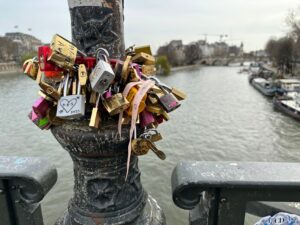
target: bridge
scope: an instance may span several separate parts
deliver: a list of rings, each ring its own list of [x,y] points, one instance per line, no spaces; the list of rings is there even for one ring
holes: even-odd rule
[[[268,59],[264,58],[251,57],[237,56],[239,57],[231,56],[233,57],[227,56],[229,57],[205,57],[198,61],[198,64],[212,66],[228,66],[231,64],[238,64],[242,66],[243,66],[246,61],[250,62],[253,61],[265,61]]]

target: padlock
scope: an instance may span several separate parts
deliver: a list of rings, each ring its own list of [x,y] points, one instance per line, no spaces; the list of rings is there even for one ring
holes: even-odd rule
[[[155,122],[155,119],[152,113],[151,113],[146,110],[144,110],[144,111],[140,113],[140,117],[141,127],[146,127],[150,125],[150,124]]]
[[[162,160],[164,160],[166,159],[166,155],[160,150],[158,149],[152,141],[146,138],[143,138],[139,137],[139,138],[132,140],[132,146],[131,144],[133,154],[139,156],[140,156],[144,155],[148,153],[150,149]]]
[[[86,66],[84,64],[80,64],[79,66],[78,73],[79,80],[81,87],[82,87],[86,86],[88,77]]]
[[[97,61],[96,63],[96,59],[95,57],[91,57],[77,56],[76,59],[75,64],[77,65],[84,64],[86,68],[88,71],[92,71],[92,70],[96,65]]]
[[[179,107],[180,107],[180,104],[176,98],[172,93],[167,93],[161,97],[158,97],[158,100],[159,102],[166,112],[168,112],[168,113],[173,111]]]
[[[126,111],[127,115],[131,116],[132,114],[133,106],[133,102],[134,98],[138,91],[138,88],[136,87],[132,87],[129,92],[126,98],[130,102],[130,106],[129,107]],[[147,94],[145,94],[142,99],[139,105],[138,112],[138,114],[145,110],[146,106],[146,104]]]
[[[123,64],[121,76],[121,82],[122,84],[126,84],[128,79],[128,76],[130,72],[130,65],[132,57],[131,56],[127,56],[126,59]]]
[[[42,73],[43,71],[45,75],[45,76],[49,78],[58,78],[62,76],[64,71],[62,68],[60,68],[57,66],[52,62],[48,61],[48,57],[50,54],[51,50],[49,46],[42,46],[38,48],[38,55],[39,67]]]
[[[173,87],[171,90],[171,93],[180,101],[185,100],[187,96],[186,95],[184,92],[178,89]]]
[[[147,129],[144,133],[139,136],[145,139],[149,139],[152,142],[157,142],[163,139],[161,134],[155,129]]]
[[[135,68],[130,68],[130,70],[129,75],[130,73],[129,77],[129,81],[132,82],[137,82],[141,80],[141,79],[138,74]]]
[[[42,97],[48,101],[49,102],[54,102],[55,100],[46,94],[41,90],[38,92],[38,95]]]
[[[51,125],[58,126],[62,125],[65,121],[63,119],[59,118],[56,116],[57,108],[58,107],[50,107],[47,112],[47,118],[48,118]]]
[[[111,98],[105,99],[102,100],[102,103],[105,108],[110,115],[111,116],[118,114],[123,111],[127,109],[128,108],[130,104],[128,100],[121,94],[123,93],[120,93],[113,95]]]
[[[149,105],[149,103],[146,107],[146,109],[147,111],[153,113],[151,114],[160,115],[163,113],[163,109],[158,105]]]
[[[132,58],[132,62],[140,64],[151,65],[155,65],[155,58],[151,55],[144,53],[140,53],[136,55]]]
[[[51,51],[49,56],[47,60],[54,62],[58,67],[68,70],[73,69],[75,62],[77,54],[77,48],[70,42],[61,36],[57,34],[53,37],[50,47],[51,47]]]
[[[25,74],[29,77],[34,80],[36,80],[39,69],[39,66],[38,61],[35,57],[34,59],[30,59],[25,61],[23,65],[23,69],[24,73]]]
[[[155,75],[156,71],[155,65],[143,65],[142,68],[142,73],[147,76],[151,76]]]
[[[44,93],[52,98],[57,101],[59,100],[61,96],[59,92],[55,88],[43,81],[40,81],[39,85]]]
[[[93,90],[101,95],[105,92],[113,81],[115,77],[115,75],[110,64],[102,59],[100,59],[96,65],[96,66],[92,72],[89,77],[90,83]]]
[[[40,117],[33,111],[31,111],[28,116],[29,119],[38,127],[42,130],[49,129],[51,125],[48,118],[46,117]]]
[[[101,118],[99,112],[99,102],[101,97],[100,93],[99,95],[96,103],[96,106],[93,108],[89,124],[90,127],[99,128],[101,122]]]
[[[47,113],[48,108],[49,110],[49,104],[48,102],[45,98],[41,97],[40,98],[36,100],[32,107],[33,111],[40,117],[45,117]]]
[[[149,54],[147,55],[152,55],[152,53],[150,45],[147,45],[143,46],[139,46],[134,48],[135,54],[144,53]]]
[[[90,95],[89,102],[90,104],[95,105],[96,105],[97,99],[97,92],[92,91]]]
[[[78,81],[77,95],[71,95],[67,96],[67,92],[69,81],[69,75],[68,73],[64,86],[64,93],[63,97],[61,97],[58,103],[56,116],[60,118],[67,119],[72,119],[79,118],[85,115],[85,100],[86,100],[84,95],[80,95],[81,89],[80,83]]]

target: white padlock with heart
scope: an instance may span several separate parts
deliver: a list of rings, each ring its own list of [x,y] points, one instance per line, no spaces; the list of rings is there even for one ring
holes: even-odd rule
[[[85,115],[85,103],[86,101],[85,96],[80,94],[81,90],[80,82],[78,82],[77,93],[76,95],[68,95],[67,97],[67,92],[69,88],[69,74],[68,74],[65,80],[64,85],[64,91],[63,98],[62,96],[58,102],[56,116],[60,118],[67,119],[72,119],[79,118]]]

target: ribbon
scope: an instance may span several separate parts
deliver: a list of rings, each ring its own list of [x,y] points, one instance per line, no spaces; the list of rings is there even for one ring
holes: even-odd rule
[[[142,100],[144,96],[148,91],[151,88],[155,85],[155,82],[151,80],[148,80],[143,82],[134,98],[133,102],[133,106],[131,122],[131,126],[129,134],[128,156],[127,163],[127,168],[125,180],[126,181],[128,176],[130,163],[131,153],[131,148],[132,138],[133,134],[136,129],[136,122],[138,115],[138,111],[140,103]]]

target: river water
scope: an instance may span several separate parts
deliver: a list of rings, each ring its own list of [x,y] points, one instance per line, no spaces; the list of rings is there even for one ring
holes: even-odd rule
[[[169,76],[160,78],[172,86],[176,86],[187,92],[188,98],[176,112],[170,114],[171,120],[158,128],[164,138],[158,145],[167,155],[166,161],[161,161],[152,153],[140,158],[140,167],[142,171],[142,179],[145,189],[159,202],[165,213],[169,225],[179,225],[188,224],[188,215],[186,211],[177,208],[172,201],[170,180],[172,171],[177,162],[185,160],[214,161],[255,161],[298,162],[300,158],[300,123],[272,109],[272,101],[264,97],[248,84],[247,76],[243,74],[238,74],[239,67],[202,67],[176,72]],[[72,163],[69,156],[60,146],[52,136],[50,132],[42,132],[26,118],[32,104],[37,97],[38,87],[31,79],[19,74],[14,75],[8,74],[0,76],[1,87],[0,92],[0,155],[35,156],[45,157],[58,168],[59,179],[55,187],[43,201],[42,207],[46,225],[53,225],[55,221],[66,209],[68,200],[72,195],[73,183],[73,176]]]

